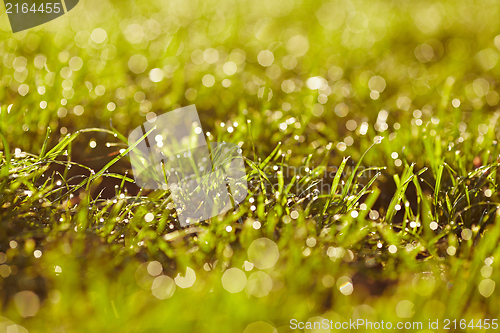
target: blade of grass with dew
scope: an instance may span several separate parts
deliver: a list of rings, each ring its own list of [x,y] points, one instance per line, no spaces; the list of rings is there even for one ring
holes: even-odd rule
[[[349,211],[353,206],[356,202],[358,202],[361,197],[367,193],[368,193],[371,186],[381,174],[382,173],[377,173],[360,191],[359,193],[355,195],[355,197],[348,201],[346,205],[346,209]]]
[[[322,216],[325,214],[328,208],[332,201],[332,199],[335,195],[338,186],[343,173],[343,171],[350,157],[348,156],[349,157],[344,157],[342,162],[339,167],[332,182],[332,183],[330,191],[330,196],[329,196],[325,205],[322,212]]]
[[[92,181],[98,178],[104,174],[109,168],[126,155],[148,136],[151,133],[157,128],[153,127],[136,142],[130,146],[125,150],[114,158],[109,162],[99,171],[93,176],[91,176],[86,179],[70,191],[59,197],[56,201],[66,198],[69,194],[73,193],[84,186],[86,186],[86,191],[92,182]],[[105,130],[106,133],[111,131]]]
[[[348,193],[356,175],[357,170],[359,167],[365,156],[371,149],[373,147],[379,143],[380,142],[375,142],[371,144],[371,145],[362,155],[358,161],[350,176],[346,182],[342,192],[342,198],[346,197]]]
[[[260,169],[262,169],[276,156],[279,151],[282,144],[283,143],[279,142],[272,152],[271,152],[265,160],[258,165]]]
[[[395,210],[396,205],[400,202],[405,191],[413,175],[412,171],[413,171],[414,164],[410,165],[411,166],[406,165],[400,180],[398,183],[396,176],[395,179],[398,187],[388,207],[386,215],[385,221],[391,223],[396,213],[396,208]]]

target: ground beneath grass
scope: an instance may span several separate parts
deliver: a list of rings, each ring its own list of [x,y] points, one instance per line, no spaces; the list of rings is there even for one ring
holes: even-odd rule
[[[0,332],[314,332],[331,331],[482,332],[497,331],[500,305],[495,283],[500,281],[498,243],[500,239],[498,123],[500,41],[497,2],[441,1],[264,1],[105,1],[87,0],[62,17],[37,28],[12,35],[5,13],[0,18],[0,225]],[[250,195],[234,211],[186,228],[180,226],[169,191],[140,189],[133,181],[127,138],[131,130],[160,114],[195,103],[208,141],[238,143],[244,157]]]

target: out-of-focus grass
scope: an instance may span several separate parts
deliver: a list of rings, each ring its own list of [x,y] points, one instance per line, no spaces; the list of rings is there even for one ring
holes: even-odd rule
[[[494,284],[499,281],[498,162],[497,144],[499,51],[499,4],[493,0],[477,4],[466,1],[315,1],[81,1],[76,10],[42,27],[11,35],[5,13],[0,18],[1,37],[0,142],[0,290],[3,302],[0,329],[9,332],[15,322],[32,332],[87,332],[92,331],[243,332],[288,331],[289,319],[346,321],[361,318],[379,322],[420,321],[426,326],[428,320],[498,318],[499,301]],[[187,104],[196,104],[209,140],[238,142],[246,158],[251,194],[236,212],[183,230],[178,226],[168,191],[145,192],[133,186],[126,154],[128,132],[151,117]]]

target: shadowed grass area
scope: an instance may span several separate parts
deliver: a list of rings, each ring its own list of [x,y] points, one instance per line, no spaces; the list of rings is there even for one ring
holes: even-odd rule
[[[475,4],[465,1],[264,1],[81,1],[75,9],[57,20],[25,32],[11,34],[5,13],[1,15],[0,70],[0,293],[2,301],[0,331],[61,332],[291,332],[290,320],[348,322],[352,320],[417,323],[408,332],[444,331],[445,319],[457,320],[457,332],[489,331],[482,320],[499,318],[496,284],[500,279],[497,246],[500,236],[498,180],[498,76],[500,69],[499,4],[493,0]],[[142,190],[134,184],[128,153],[132,148],[126,138],[132,129],[162,113],[195,103],[208,141],[238,143],[244,155],[250,194],[236,210],[188,228],[180,227],[169,191]],[[428,320],[441,322],[438,329],[429,329]],[[351,332],[376,331],[363,326]]]

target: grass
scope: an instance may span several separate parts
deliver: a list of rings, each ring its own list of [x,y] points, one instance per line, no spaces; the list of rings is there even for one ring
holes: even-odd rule
[[[2,300],[0,330],[26,329],[32,332],[259,332],[290,332],[290,322],[325,319],[341,322],[363,318],[375,322],[422,322],[424,327],[407,331],[444,331],[444,320],[465,319],[467,327],[455,330],[466,332],[491,331],[476,327],[479,319],[498,318],[500,213],[498,187],[498,84],[500,49],[498,2],[486,1],[480,5],[462,1],[355,1],[351,2],[249,1],[169,1],[135,2],[83,0],[72,12],[44,26],[12,35],[5,14],[0,18],[2,62],[0,66],[0,294]],[[134,185],[127,154],[129,132],[152,116],[195,103],[209,141],[239,143],[245,156],[250,194],[235,211],[188,228],[179,227],[168,191],[144,191]],[[441,321],[438,329],[429,330],[428,319]]]

